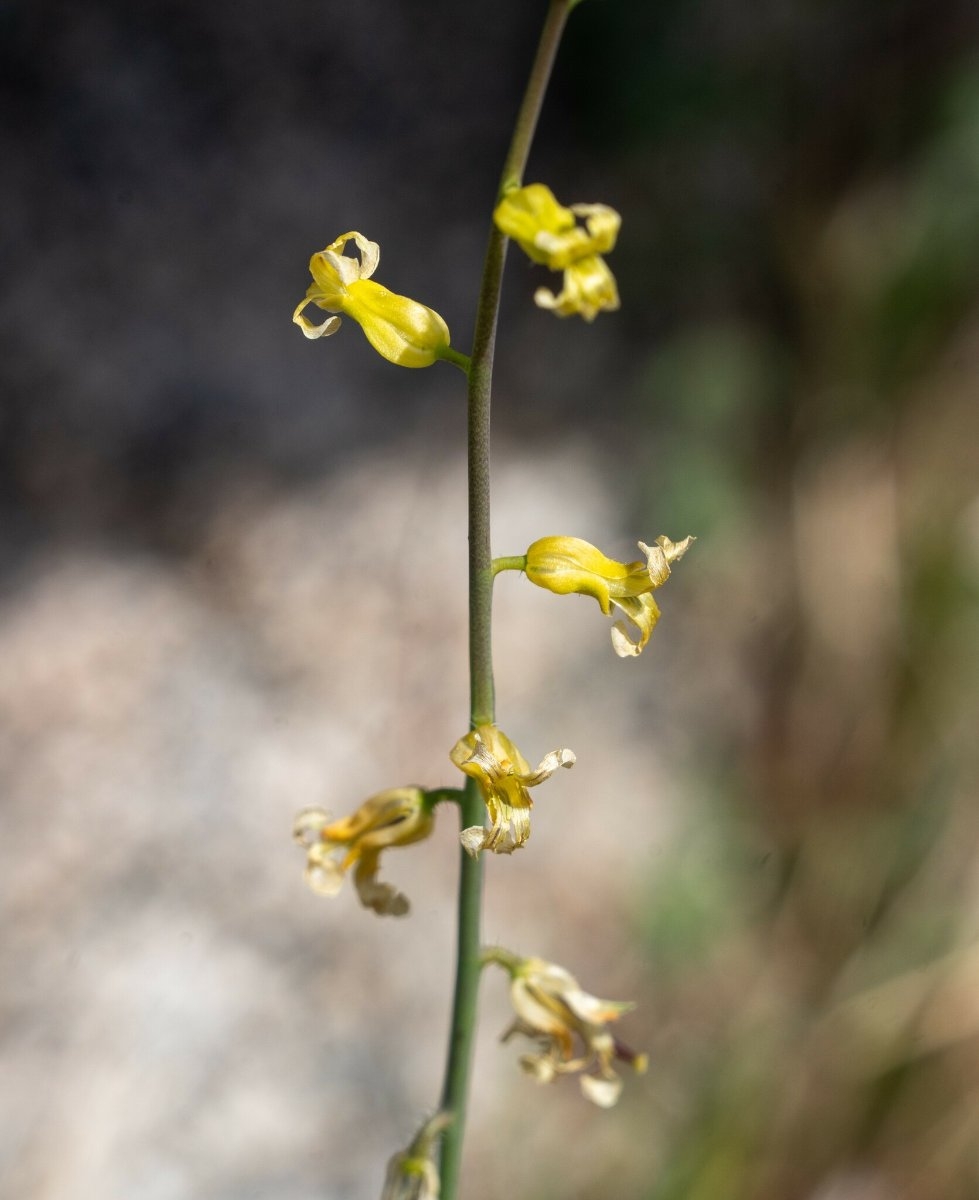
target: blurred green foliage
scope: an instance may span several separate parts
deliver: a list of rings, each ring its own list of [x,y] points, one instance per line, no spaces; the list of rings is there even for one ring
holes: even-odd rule
[[[665,864],[657,860],[635,903],[658,1009],[651,1075],[664,1131],[629,1193],[655,1200],[934,1199],[979,1196],[979,603],[979,62],[976,20],[962,5],[887,4],[867,6],[831,4],[584,6],[567,67],[594,150],[628,163],[629,185],[650,213],[624,269],[623,292],[642,311],[649,349],[632,377],[630,416],[650,429],[638,456],[636,508],[644,523],[697,531],[704,552],[695,589],[708,611],[694,663],[724,668],[690,700],[691,729],[712,731],[714,752],[692,743],[686,814]]]

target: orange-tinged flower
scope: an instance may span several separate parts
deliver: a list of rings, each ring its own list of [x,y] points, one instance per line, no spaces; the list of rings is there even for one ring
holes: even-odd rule
[[[391,885],[378,882],[377,875],[381,851],[391,847],[406,846],[430,836],[434,823],[431,803],[420,787],[400,787],[380,793],[365,801],[351,816],[332,822],[324,810],[313,808],[299,812],[294,825],[294,837],[307,851],[306,881],[319,895],[334,896],[340,891],[346,870],[355,865],[354,883],[362,904],[380,915],[405,916],[410,906],[407,898]]]

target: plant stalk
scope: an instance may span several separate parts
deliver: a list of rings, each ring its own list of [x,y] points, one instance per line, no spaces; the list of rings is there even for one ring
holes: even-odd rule
[[[490,430],[492,375],[499,302],[508,239],[492,224],[479,294],[468,383],[468,460],[471,728],[496,720],[491,640],[493,572],[490,529]],[[441,1149],[441,1200],[456,1200],[466,1119],[480,973],[480,916],[482,885],[482,860],[460,850],[460,877],[458,907],[457,965],[447,1064],[440,1107],[455,1118],[444,1134]],[[520,185],[564,26],[575,0],[550,0],[543,30],[502,173],[497,202],[505,191]],[[461,828],[482,824],[486,813],[477,782],[468,778],[460,808]]]

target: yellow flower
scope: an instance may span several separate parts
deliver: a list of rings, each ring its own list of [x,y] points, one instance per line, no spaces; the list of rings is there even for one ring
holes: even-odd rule
[[[380,852],[388,847],[408,845],[428,837],[434,826],[432,807],[423,791],[415,786],[386,790],[366,800],[354,814],[333,823],[323,810],[312,808],[299,812],[294,825],[294,837],[307,851],[306,881],[319,895],[332,896],[339,892],[346,871],[356,863],[354,882],[362,904],[380,915],[400,916],[407,913],[410,906],[407,898],[391,885],[377,881]]]
[[[439,1200],[440,1190],[440,1179],[434,1159],[434,1145],[438,1138],[453,1121],[452,1115],[445,1112],[438,1112],[424,1124],[406,1150],[397,1153],[389,1160],[381,1200]]]
[[[534,771],[506,735],[494,725],[482,725],[459,740],[450,752],[451,761],[479,784],[491,823],[490,830],[476,825],[463,831],[460,838],[464,847],[474,858],[484,849],[507,854],[522,846],[529,838],[532,801],[528,789],[544,781],[560,767],[571,767],[577,759],[570,749],[561,749],[548,753]]]
[[[341,323],[341,316],[332,316],[320,325],[312,324],[302,312],[311,303],[328,312],[345,314],[359,322],[372,346],[386,359],[398,365],[415,368],[429,366],[439,358],[449,357],[450,337],[448,328],[441,316],[428,307],[408,298],[391,292],[371,279],[379,261],[379,246],[357,232],[349,232],[336,239],[331,245],[313,255],[309,265],[314,280],[302,301],[294,311],[293,320],[309,339],[335,334]],[[361,258],[342,253],[349,240],[354,240]]]
[[[676,544],[663,535],[657,538],[653,546],[637,543],[647,559],[624,564],[608,558],[595,547],[582,539],[564,536],[540,538],[527,549],[525,570],[528,578],[535,584],[558,594],[577,593],[594,597],[607,617],[613,605],[622,611],[639,629],[637,640],[631,639],[623,621],[617,621],[611,632],[613,647],[620,657],[638,656],[645,646],[660,616],[660,611],[652,595],[669,578],[671,565],[680,559],[695,539],[689,536]]]
[[[646,1055],[637,1054],[613,1037],[606,1026],[634,1007],[633,1003],[604,1000],[583,991],[574,977],[563,968],[539,958],[521,958],[497,946],[483,951],[483,962],[500,964],[510,975],[510,997],[517,1019],[503,1034],[503,1042],[518,1033],[538,1041],[539,1053],[522,1055],[521,1066],[541,1083],[549,1083],[559,1074],[581,1073],[580,1086],[585,1097],[600,1107],[612,1107],[619,1097],[623,1083],[611,1065],[617,1059],[627,1062],[640,1074],[647,1066]]]
[[[621,221],[619,214],[608,206],[597,204],[576,204],[569,208],[561,205],[545,185],[533,184],[506,193],[493,214],[497,227],[516,242],[532,260],[553,270],[564,272],[563,289],[556,295],[544,287],[535,292],[536,305],[553,311],[560,316],[579,314],[590,322],[602,310],[612,311],[620,306],[614,277],[601,256],[614,248]]]

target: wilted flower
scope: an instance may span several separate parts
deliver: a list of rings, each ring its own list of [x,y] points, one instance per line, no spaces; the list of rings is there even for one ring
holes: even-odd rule
[[[612,1107],[619,1097],[623,1083],[611,1065],[617,1059],[628,1063],[640,1074],[647,1069],[646,1055],[635,1053],[612,1036],[606,1026],[634,1007],[633,1003],[602,1000],[582,990],[572,975],[561,967],[539,958],[522,958],[497,946],[483,951],[483,963],[494,962],[507,970],[511,978],[510,995],[517,1018],[502,1037],[503,1042],[518,1033],[537,1040],[541,1052],[522,1056],[520,1065],[541,1083],[551,1082],[558,1074],[581,1073],[580,1086],[585,1097],[600,1107]]]
[[[406,1150],[396,1153],[389,1161],[381,1200],[439,1200],[440,1190],[440,1179],[434,1159],[434,1146],[437,1139],[452,1122],[452,1113],[439,1112],[426,1122]]]
[[[619,214],[610,207],[599,204],[576,204],[569,208],[561,205],[544,184],[533,184],[506,192],[493,214],[497,228],[517,242],[532,260],[564,274],[563,289],[558,295],[543,287],[535,293],[535,303],[562,316],[579,314],[590,322],[601,310],[616,310],[620,305],[614,277],[601,256],[613,249],[621,222]]]
[[[607,617],[613,605],[622,611],[640,630],[637,640],[631,639],[623,621],[617,621],[611,631],[613,646],[619,657],[638,656],[645,646],[660,616],[660,611],[652,595],[669,578],[671,565],[680,559],[695,539],[689,536],[676,544],[664,536],[659,536],[653,546],[637,543],[647,560],[623,563],[608,558],[592,544],[575,537],[553,536],[539,539],[528,548],[525,569],[528,578],[537,585],[558,594],[577,593],[594,597]]]
[[[528,790],[547,779],[560,767],[571,767],[577,759],[570,749],[560,749],[547,754],[535,771],[507,736],[494,725],[482,725],[460,739],[450,752],[451,761],[466,774],[478,782],[489,814],[491,828],[471,827],[462,832],[461,841],[466,850],[475,857],[484,849],[508,854],[525,843],[529,837],[532,800]]]
[[[432,806],[422,789],[415,787],[389,789],[372,797],[348,817],[332,822],[325,811],[313,808],[300,811],[294,823],[294,837],[307,851],[306,881],[319,895],[332,896],[339,892],[345,872],[355,864],[354,883],[363,905],[381,915],[401,916],[407,913],[410,906],[407,898],[391,885],[378,882],[377,877],[380,853],[387,848],[412,844],[429,836],[434,824]]]
[[[313,255],[309,265],[314,280],[292,317],[308,339],[331,336],[341,325],[341,316],[332,316],[319,325],[311,323],[302,312],[311,303],[328,312],[348,315],[361,325],[371,345],[386,359],[398,365],[415,368],[429,366],[439,358],[449,357],[450,337],[447,325],[439,314],[419,302],[391,292],[371,279],[379,261],[379,246],[357,232],[349,232],[336,239],[331,245]],[[361,258],[342,253],[349,240],[354,240]]]

